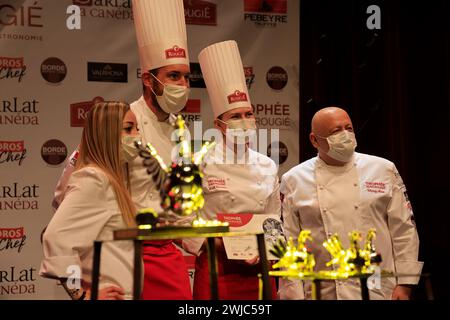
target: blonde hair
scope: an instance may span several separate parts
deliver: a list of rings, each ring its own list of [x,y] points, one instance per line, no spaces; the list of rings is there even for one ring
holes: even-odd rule
[[[123,119],[126,113],[130,110],[130,106],[126,103],[122,102],[99,102],[94,105],[87,115],[79,151],[79,156],[76,166],[76,170],[88,166],[95,166],[102,170],[108,178],[114,190],[119,208],[126,224],[130,227],[136,226],[135,219],[136,209],[124,182],[123,163],[121,160],[121,147],[122,125]]]

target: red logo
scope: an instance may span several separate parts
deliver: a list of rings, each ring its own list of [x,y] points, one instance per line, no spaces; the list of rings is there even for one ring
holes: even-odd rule
[[[204,25],[217,26],[217,5],[213,3],[207,1],[199,0],[184,0],[184,9],[186,24],[199,25]]]
[[[70,105],[70,117],[71,127],[84,127],[85,120],[87,113],[92,107],[95,103],[104,101],[105,100],[101,97],[96,97],[91,101],[89,101],[74,103]]]
[[[24,149],[24,141],[0,141],[0,152],[22,152]]]
[[[0,239],[19,239],[23,237],[24,235],[24,228],[22,227],[18,228],[0,228]]]
[[[382,182],[365,182],[365,184],[367,192],[376,193],[385,193],[386,191],[386,184]]]
[[[253,216],[253,214],[249,213],[234,214],[222,213],[218,213],[216,218],[220,221],[224,222],[228,222],[230,227],[240,227],[245,225],[249,223]]]
[[[17,58],[4,57],[0,57],[0,68],[15,68],[13,69],[19,68],[23,68],[25,67],[24,63],[24,59],[23,57]]]
[[[174,45],[172,48],[165,50],[166,58],[166,59],[175,58],[186,58],[186,53],[185,49],[182,48],[177,46],[178,45]]]
[[[181,113],[201,113],[201,100],[199,99],[189,99],[186,104],[186,105],[181,111]]]
[[[228,102],[230,104],[237,102],[246,101],[248,101],[247,96],[248,95],[244,92],[240,92],[239,90],[237,90],[232,94],[227,96]]]
[[[244,11],[247,12],[273,13],[282,14],[287,14],[287,0],[244,0]]]

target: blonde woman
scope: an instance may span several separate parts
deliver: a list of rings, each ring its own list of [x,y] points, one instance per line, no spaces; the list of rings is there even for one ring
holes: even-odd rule
[[[89,299],[94,240],[111,240],[113,230],[134,226],[135,207],[125,185],[125,159],[130,156],[130,147],[135,139],[139,138],[136,119],[128,104],[119,102],[102,102],[94,105],[87,116],[80,146],[80,152],[75,170],[71,176],[66,190],[64,199],[49,224],[43,236],[43,245],[44,257],[40,271],[41,276],[60,280],[60,281],[73,300]],[[128,241],[105,242],[102,250],[99,291],[99,299],[109,299],[113,300],[132,299],[133,244]],[[81,287],[77,288],[77,280],[72,279],[79,273]],[[66,280],[70,276],[70,280],[70,286]]]

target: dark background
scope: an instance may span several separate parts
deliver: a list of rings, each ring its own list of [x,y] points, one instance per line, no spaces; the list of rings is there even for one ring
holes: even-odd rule
[[[431,274],[430,283],[422,280],[414,295],[416,299],[431,297],[426,289],[431,285],[435,299],[450,298],[450,211],[448,206],[450,198],[448,173],[450,140],[450,116],[449,112],[450,92],[450,60],[449,53],[450,31],[450,1],[437,0],[424,1],[306,0],[302,0],[300,12],[300,95],[301,99],[300,124],[300,160],[304,161],[316,155],[308,139],[311,118],[318,109],[331,105],[341,106],[349,112],[356,130],[359,152],[381,156],[395,163],[408,189],[421,242],[420,259],[425,262],[424,272]],[[370,15],[366,13],[367,6],[377,4],[381,10],[381,30],[368,30],[366,20]]]

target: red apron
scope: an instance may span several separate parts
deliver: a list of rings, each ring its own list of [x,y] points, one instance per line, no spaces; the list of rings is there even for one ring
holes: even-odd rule
[[[216,246],[218,270],[218,287],[220,300],[258,300],[259,284],[257,274],[261,272],[259,264],[254,266],[244,265],[243,261],[231,260],[227,259],[226,253],[223,246]],[[193,293],[194,300],[210,300],[210,286],[207,253],[205,249],[196,260]],[[270,281],[272,288],[272,299],[276,299],[277,295],[274,277],[270,277]]]
[[[143,243],[144,279],[144,283],[142,295],[142,299],[147,300],[192,300],[192,296],[188,271],[183,255],[175,246],[171,240],[163,240],[159,241],[147,241]]]

